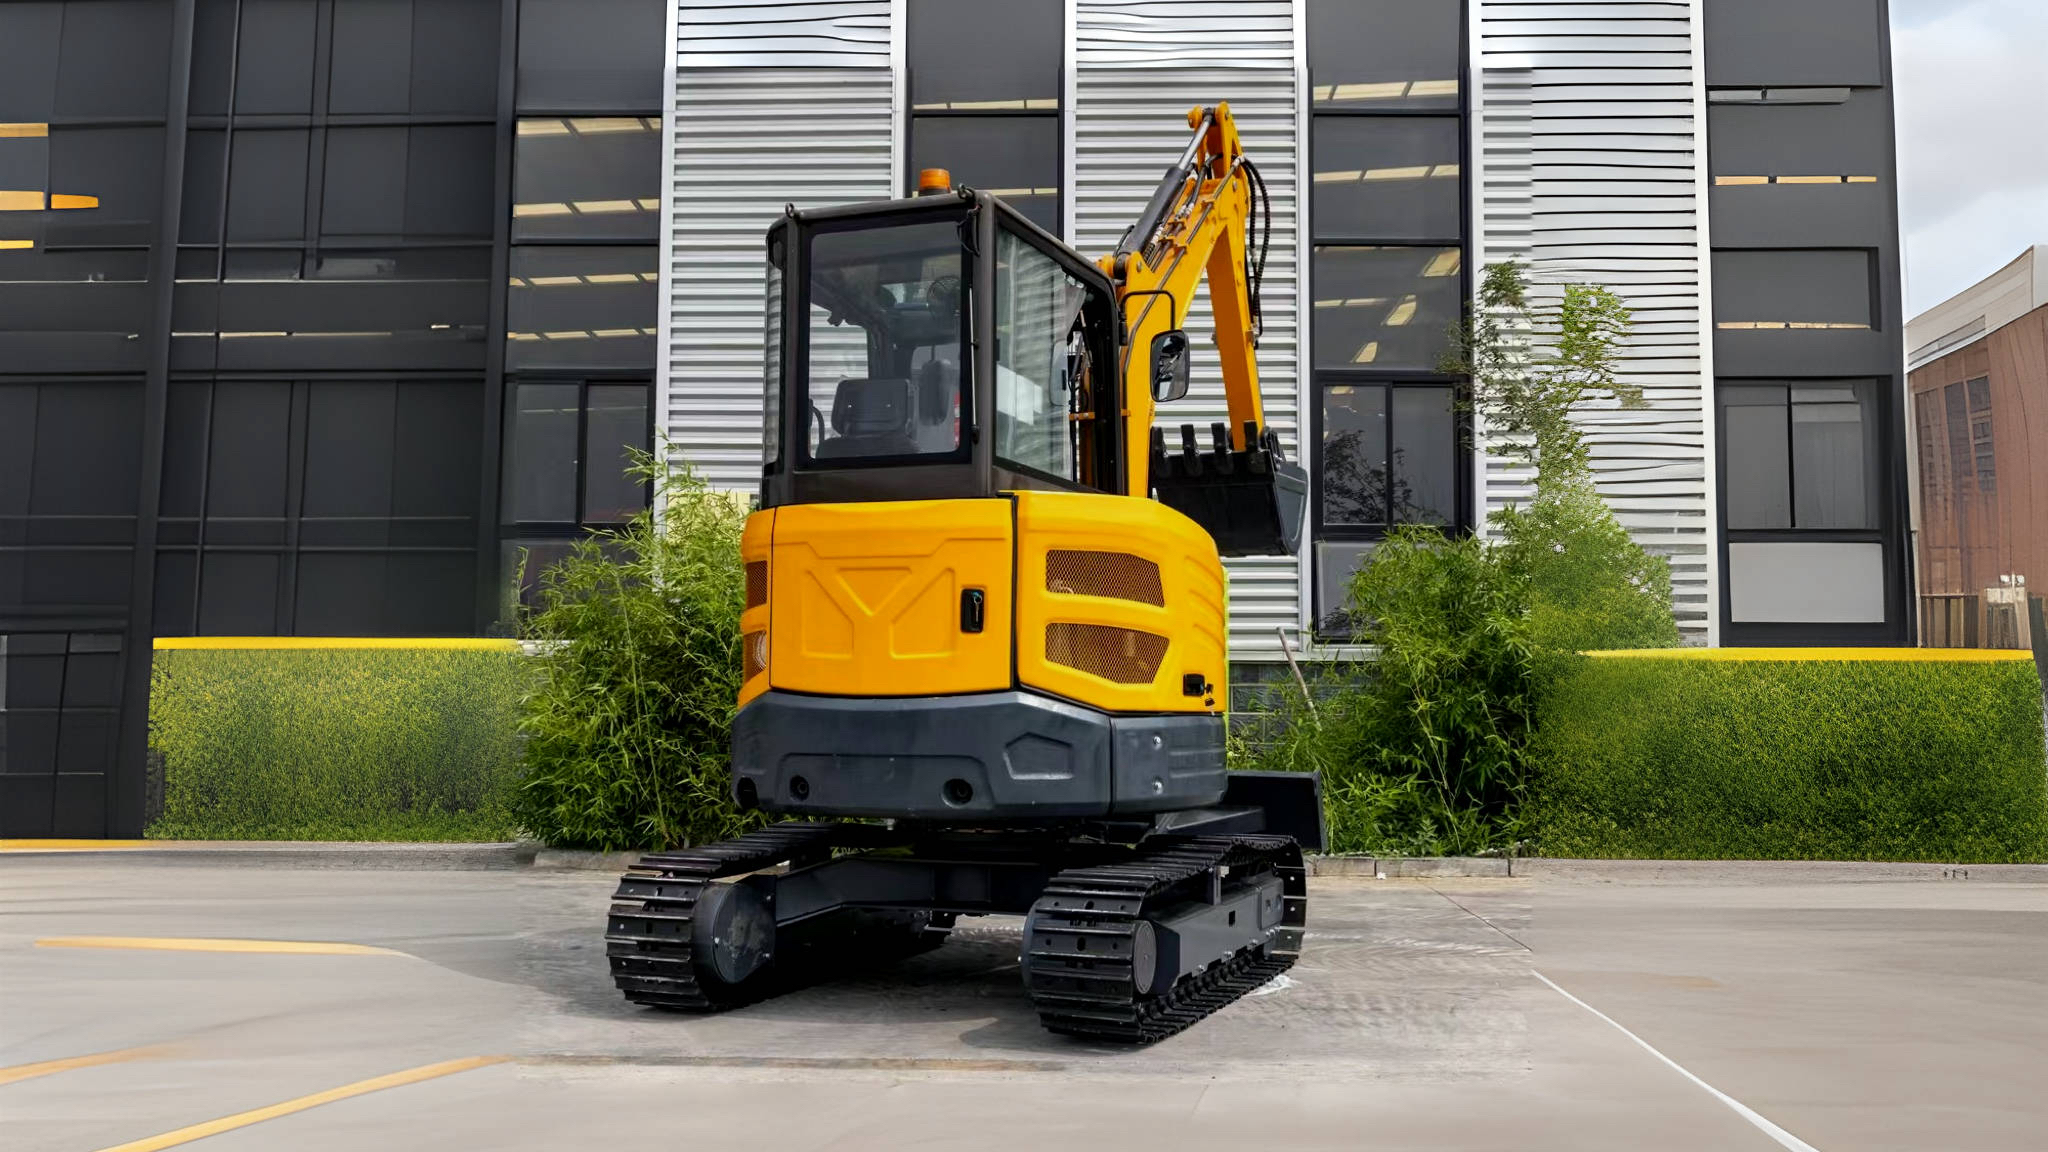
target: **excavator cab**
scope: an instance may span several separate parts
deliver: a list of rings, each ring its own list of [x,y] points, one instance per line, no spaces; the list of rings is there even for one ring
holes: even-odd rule
[[[767,407],[762,506],[809,502],[978,497],[1019,490],[1072,490],[1152,496],[1199,523],[1226,556],[1294,554],[1306,501],[1306,474],[1285,459],[1257,409],[1235,430],[1222,423],[1151,428],[1153,405],[1182,400],[1189,390],[1193,353],[1181,305],[1164,289],[1129,295],[1120,309],[1111,277],[992,194],[951,189],[916,199],[812,212],[788,211],[769,233]]]
[[[992,195],[965,191],[853,208],[787,214],[767,236],[770,353],[763,505],[875,500],[983,498],[1018,490],[1125,491],[1115,358],[1119,342],[1112,288],[1104,274]]]

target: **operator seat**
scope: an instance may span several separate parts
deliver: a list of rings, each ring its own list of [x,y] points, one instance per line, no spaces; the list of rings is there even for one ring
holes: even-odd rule
[[[815,456],[820,459],[856,457],[914,455],[921,450],[907,430],[912,416],[911,384],[907,378],[845,378],[837,386],[831,419],[834,435],[820,443]]]

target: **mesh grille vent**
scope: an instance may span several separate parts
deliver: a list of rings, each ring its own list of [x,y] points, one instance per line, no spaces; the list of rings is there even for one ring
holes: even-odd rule
[[[1148,559],[1123,553],[1075,550],[1051,550],[1047,554],[1046,591],[1054,593],[1114,598],[1164,607],[1163,589],[1158,566]]]
[[[746,607],[750,609],[762,606],[767,602],[768,566],[766,561],[748,561],[745,566]]]
[[[1169,643],[1166,637],[1132,629],[1080,623],[1051,623],[1046,626],[1045,639],[1046,657],[1049,662],[1069,667],[1116,683],[1145,684],[1153,682],[1164,659]]]

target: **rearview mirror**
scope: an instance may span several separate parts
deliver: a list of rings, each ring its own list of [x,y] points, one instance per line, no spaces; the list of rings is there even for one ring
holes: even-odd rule
[[[1153,369],[1153,397],[1156,402],[1167,402],[1182,399],[1189,389],[1190,371],[1187,336],[1183,330],[1171,329],[1156,336],[1152,342],[1151,349]]]

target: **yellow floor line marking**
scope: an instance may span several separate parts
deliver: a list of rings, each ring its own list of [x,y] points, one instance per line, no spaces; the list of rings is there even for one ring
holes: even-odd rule
[[[72,839],[0,839],[0,852],[95,851],[162,847],[164,842],[143,840]]]
[[[158,1045],[108,1051],[0,1068],[0,1085],[7,1084],[70,1070],[163,1057],[170,1053],[170,1047]]]
[[[506,1061],[509,1057],[493,1055],[450,1060],[360,1081],[335,1088],[106,1148],[99,1152],[153,1152],[352,1097],[450,1075]]]
[[[347,955],[408,955],[392,949],[350,943],[210,938],[164,938],[97,936],[40,938],[34,944],[41,948],[76,948],[154,950],[241,953]]]

